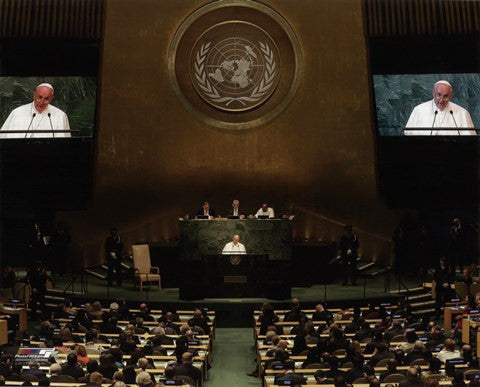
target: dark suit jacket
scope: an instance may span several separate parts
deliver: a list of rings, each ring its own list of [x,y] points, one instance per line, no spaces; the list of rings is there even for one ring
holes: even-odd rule
[[[182,375],[191,377],[193,380],[197,381],[201,381],[202,379],[202,372],[197,368],[192,365],[193,364],[186,364],[182,364],[174,366],[175,371],[175,375]]]
[[[246,214],[244,214],[242,209],[238,208],[238,216],[244,215]],[[233,208],[228,211],[228,216],[234,216],[233,213]]]
[[[121,237],[115,236],[117,237],[110,236],[105,239],[105,252],[107,256],[107,260],[108,259],[110,255],[108,255],[112,252],[116,253],[117,259],[120,259],[123,248],[123,243],[120,238]]]
[[[408,379],[407,381],[399,383],[399,387],[421,387],[425,384],[424,383],[420,378],[416,378],[414,379]]]
[[[214,209],[210,208],[209,211],[209,216],[215,217],[216,215],[216,213]],[[199,216],[203,216],[204,214],[204,210],[202,207],[201,209],[197,211],[196,215]]]
[[[301,385],[307,383],[307,379],[302,376],[302,375],[294,373],[295,372],[289,372],[283,375],[279,375],[275,377],[275,383],[276,385],[278,381],[290,380],[295,384]]]

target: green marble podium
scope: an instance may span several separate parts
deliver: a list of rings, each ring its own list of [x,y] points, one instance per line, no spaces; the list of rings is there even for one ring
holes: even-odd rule
[[[230,242],[233,235],[238,234],[241,242],[245,245],[248,254],[268,254],[270,260],[291,260],[292,228],[292,221],[288,219],[244,219],[240,220],[216,219],[212,220],[179,220],[179,237],[180,259],[184,261],[200,261],[202,256],[221,254],[222,250],[226,243]]]

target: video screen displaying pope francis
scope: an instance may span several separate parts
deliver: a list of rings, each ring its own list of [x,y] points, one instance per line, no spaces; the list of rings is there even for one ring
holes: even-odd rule
[[[373,83],[376,113],[376,122],[379,136],[477,136],[480,132],[480,74],[474,73],[463,73],[461,74],[387,74],[373,75]]]
[[[95,116],[97,92],[97,77],[67,76],[55,76],[53,77],[0,77],[0,139],[58,138],[83,137],[92,137],[95,125]]]

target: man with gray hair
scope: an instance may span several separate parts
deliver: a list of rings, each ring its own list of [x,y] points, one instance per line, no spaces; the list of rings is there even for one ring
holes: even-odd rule
[[[413,110],[407,123],[405,128],[429,128],[432,130],[405,130],[403,135],[476,135],[475,130],[439,130],[436,128],[475,128],[470,115],[467,110],[451,101],[453,94],[452,85],[447,81],[441,80],[435,83],[432,92],[433,99],[416,106]]]
[[[136,377],[136,384],[140,386],[146,387],[147,386],[152,386],[154,385],[152,381],[149,373],[144,371],[142,371],[138,373]]]
[[[70,383],[75,382],[75,379],[68,375],[63,375],[62,372],[62,367],[59,363],[55,363],[51,365],[49,370],[51,375],[49,379],[51,383]]]
[[[245,218],[245,214],[242,214],[240,209],[239,206],[239,200],[235,199],[232,203],[232,209],[229,211],[228,216],[231,217],[237,217],[241,219],[243,219]]]
[[[54,89],[52,85],[48,83],[42,83],[38,85],[33,93],[33,102],[21,106],[14,109],[10,114],[0,130],[1,137],[4,138],[13,138],[66,137],[71,137],[70,132],[58,133],[54,131],[63,130],[69,130],[70,128],[67,115],[60,109],[50,104],[54,96]],[[27,131],[23,133],[5,133],[1,134],[2,130],[16,130]],[[49,132],[38,133],[40,130]]]

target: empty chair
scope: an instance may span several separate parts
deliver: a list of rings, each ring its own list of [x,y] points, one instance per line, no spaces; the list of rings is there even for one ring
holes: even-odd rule
[[[472,295],[476,295],[479,291],[480,293],[480,284],[476,283],[474,283],[470,285],[470,292]]]
[[[135,282],[135,287],[138,280],[140,287],[140,291],[142,291],[143,286],[142,286],[144,282],[157,282],[160,290],[161,288],[161,278],[159,268],[151,265],[151,261],[150,256],[149,247],[146,243],[141,245],[132,245],[132,253],[134,262]]]
[[[463,301],[466,297],[470,290],[468,286],[463,282],[459,281],[458,281],[456,282],[455,283],[455,291],[457,295],[458,298]]]

